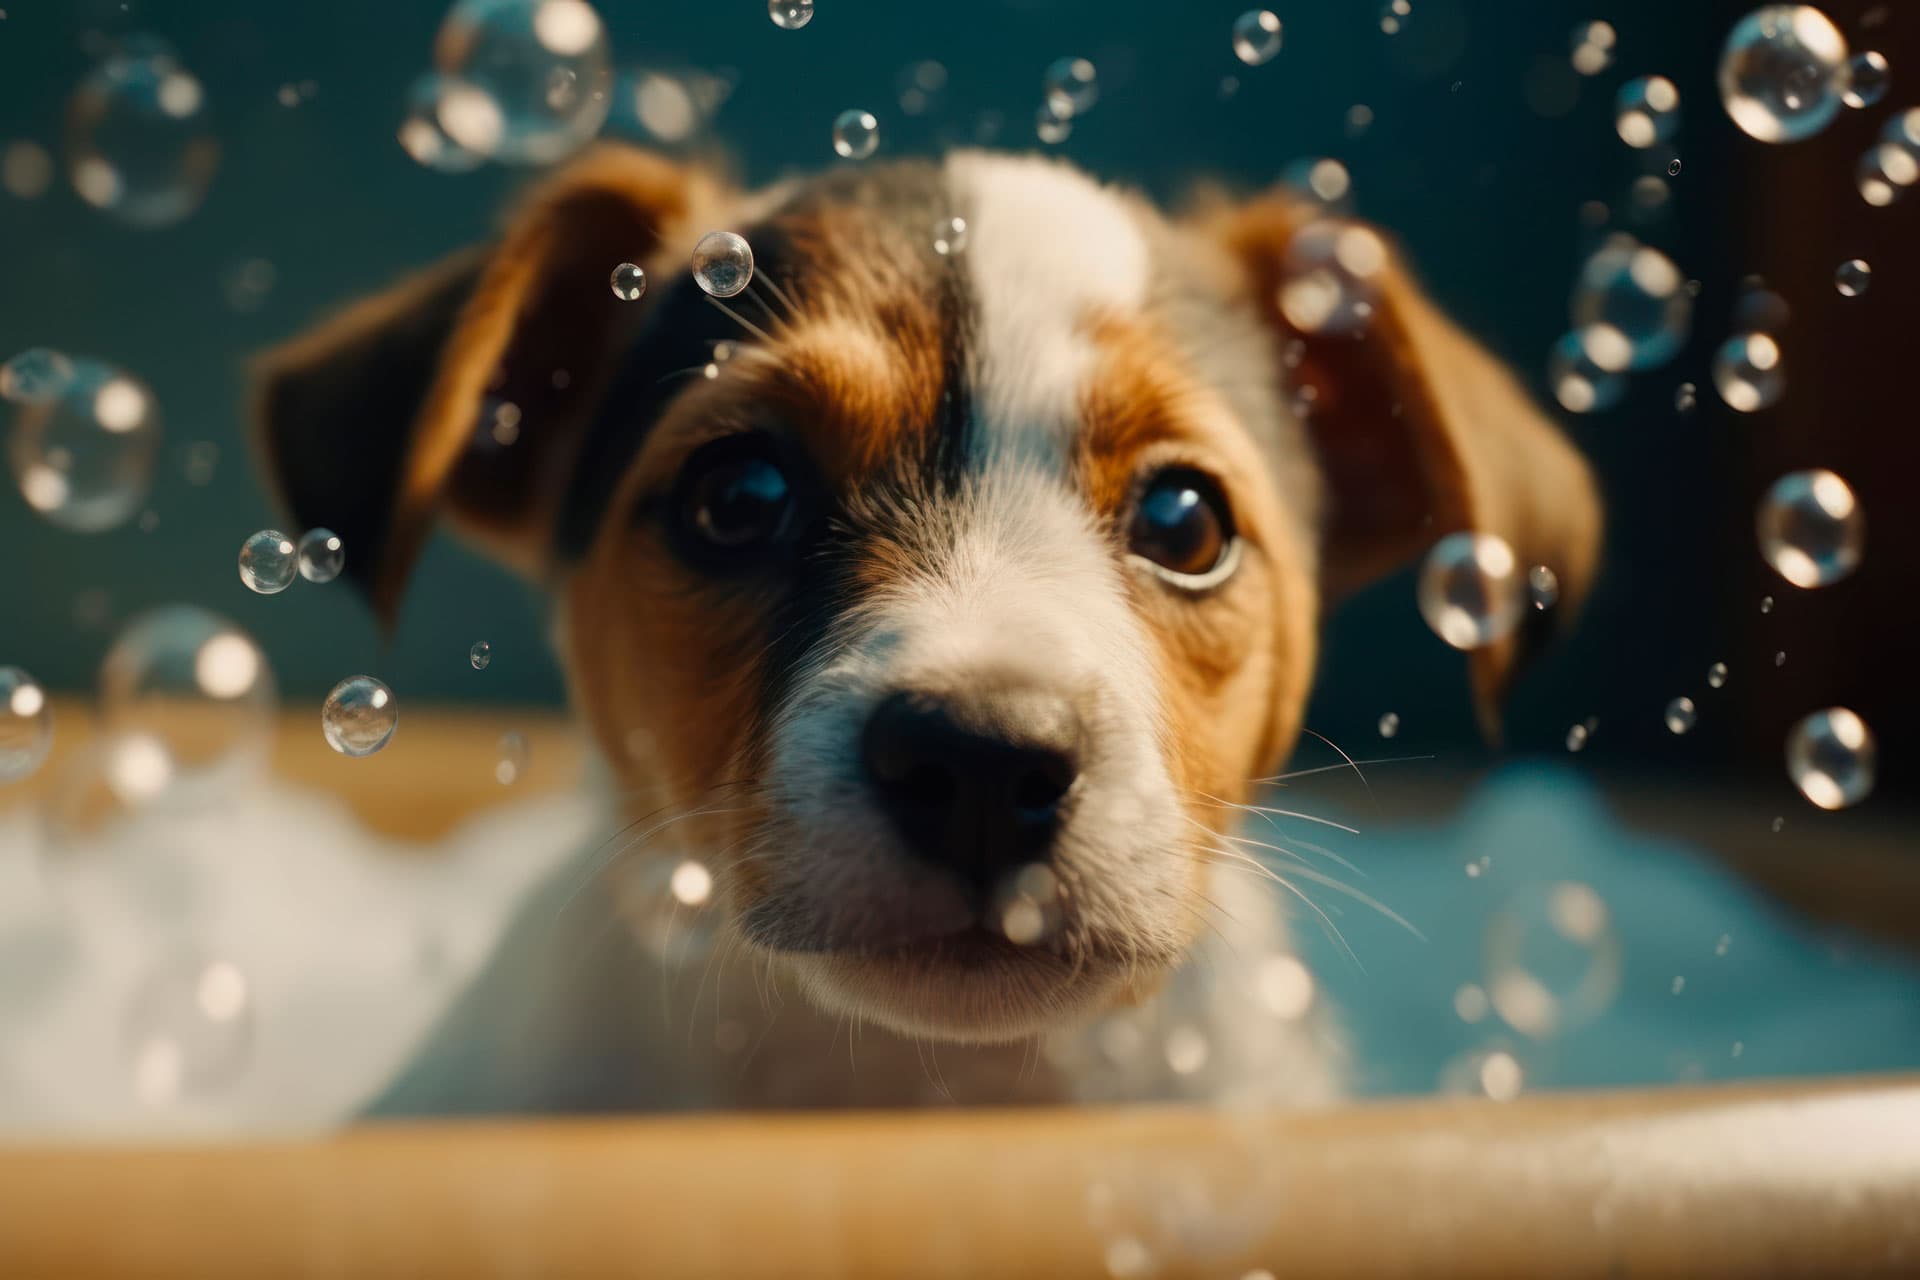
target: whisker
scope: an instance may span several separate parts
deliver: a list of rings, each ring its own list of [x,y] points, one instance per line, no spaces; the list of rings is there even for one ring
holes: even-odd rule
[[[1295,779],[1329,772],[1345,770],[1359,765],[1372,766],[1395,763],[1428,761],[1438,758],[1432,754],[1398,757],[1389,757],[1360,760],[1349,760],[1339,764],[1330,764],[1286,772],[1271,776],[1248,779],[1250,783],[1258,785],[1279,784]]]
[[[706,299],[710,304],[754,335],[770,344],[774,341],[768,333],[713,296],[707,295]]]
[[[1336,752],[1354,772],[1358,776],[1371,804],[1375,801],[1364,773],[1349,754],[1330,739],[1314,730],[1303,726],[1303,731],[1321,741]]]
[[[798,309],[792,300],[772,277],[769,273],[755,276],[755,283],[764,283],[768,289],[786,310],[790,319],[798,319]]]
[[[1195,792],[1194,794],[1219,806],[1246,812],[1293,818],[1335,828],[1351,834],[1360,834],[1358,829],[1336,821],[1301,812],[1274,807],[1244,804],[1216,797],[1203,792]]]

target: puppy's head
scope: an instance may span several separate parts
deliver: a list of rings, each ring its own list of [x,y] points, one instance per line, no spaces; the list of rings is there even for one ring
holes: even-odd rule
[[[500,238],[342,316],[268,359],[261,400],[269,461],[298,520],[341,532],[377,608],[391,617],[426,530],[439,517],[551,590],[574,700],[619,769],[711,814],[699,829],[736,928],[793,968],[818,999],[905,1031],[976,1040],[1012,1038],[1140,992],[1177,960],[1201,923],[1201,876],[1229,807],[1292,746],[1308,692],[1323,604],[1462,527],[1501,533],[1527,563],[1548,563],[1576,601],[1592,568],[1598,516],[1584,466],[1505,373],[1422,298],[1370,231],[1373,314],[1359,336],[1297,331],[1280,301],[1290,248],[1313,216],[1280,196],[1174,221],[1055,162],[983,155],[851,169],[749,196],[649,155],[607,148],[540,187]],[[720,227],[742,233],[756,255],[756,282],[722,308],[686,269],[698,237]],[[1480,698],[1496,698],[1516,655],[1512,640],[1473,655]],[[642,263],[652,283],[640,302],[615,299],[606,280],[620,261]]]

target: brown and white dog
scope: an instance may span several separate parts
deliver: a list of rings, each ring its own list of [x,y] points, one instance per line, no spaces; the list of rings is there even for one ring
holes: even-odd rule
[[[731,937],[809,1000],[723,1089],[711,1065],[635,1067],[616,1052],[569,1063],[553,1006],[577,999],[599,1024],[625,1016],[593,982],[522,999],[537,1018],[454,1050],[463,1070],[545,1039],[549,1070],[608,1080],[542,1093],[517,1072],[515,1103],[908,1101],[929,1079],[920,1046],[944,1044],[937,1077],[979,1099],[1232,1089],[1311,1099],[1338,1089],[1324,1023],[1304,1017],[1277,905],[1227,844],[1240,805],[1296,742],[1328,604],[1460,528],[1499,533],[1525,562],[1554,568],[1571,609],[1593,573],[1600,515],[1586,466],[1506,371],[1424,299],[1389,251],[1372,278],[1372,317],[1357,335],[1297,330],[1279,301],[1290,243],[1322,211],[1280,194],[1173,218],[1053,160],[981,153],[847,168],[753,193],[639,150],[605,146],[538,186],[499,237],[335,318],[266,362],[261,410],[270,465],[296,520],[340,532],[377,609],[391,620],[429,528],[439,519],[547,589],[574,705],[626,789],[686,816],[671,836],[712,864]],[[751,243],[759,281],[722,312],[688,275],[693,243],[720,228]],[[1140,1042],[1111,1028],[1151,1014],[1158,1030],[1194,1022],[1169,1064],[1115,1087],[1092,1080]],[[1499,697],[1526,637],[1471,654],[1482,708]],[[620,261],[642,263],[653,286],[641,302],[613,298],[607,277]],[[883,1029],[860,1043],[854,1071],[826,1048],[840,1018]],[[963,217],[964,249],[936,252],[935,226]],[[460,1016],[488,1019],[484,994]]]

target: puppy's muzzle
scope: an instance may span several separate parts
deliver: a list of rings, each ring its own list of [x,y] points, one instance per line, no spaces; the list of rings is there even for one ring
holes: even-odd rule
[[[1066,817],[1069,800],[1086,762],[1086,724],[1070,698],[1036,684],[1018,683],[947,693],[900,689],[882,698],[870,715],[862,736],[862,762],[875,798],[913,856],[952,874],[964,888],[983,902],[1010,871],[1049,860]]]

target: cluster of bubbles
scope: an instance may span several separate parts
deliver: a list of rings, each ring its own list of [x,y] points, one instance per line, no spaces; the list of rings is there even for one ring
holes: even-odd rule
[[[0,366],[0,399],[6,400],[12,421],[7,440],[8,462],[26,505],[47,521],[70,532],[98,533],[120,526],[142,506],[150,486],[161,433],[159,408],[150,390],[139,380],[99,359],[69,356],[46,348],[34,348],[18,354]]]
[[[269,529],[257,531],[244,540],[238,556],[238,570],[242,583],[258,594],[275,594],[286,589],[299,577],[316,584],[332,581],[344,568],[344,543],[338,535],[325,528],[307,530],[296,542],[281,531]]]

